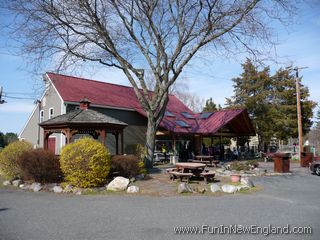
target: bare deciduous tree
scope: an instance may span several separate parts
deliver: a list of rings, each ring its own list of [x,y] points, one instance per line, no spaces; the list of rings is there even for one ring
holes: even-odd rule
[[[292,10],[291,1],[283,0],[265,1],[253,0],[110,0],[3,0],[2,5],[17,15],[12,26],[16,37],[19,41],[24,52],[29,53],[32,58],[40,60],[47,59],[59,59],[59,67],[79,61],[91,61],[99,63],[103,66],[118,68],[122,70],[134,88],[136,96],[147,114],[148,122],[146,141],[149,163],[152,163],[156,130],[164,114],[168,99],[168,90],[177,79],[185,67],[198,51],[207,47],[216,50],[245,50],[252,54],[259,54],[258,45],[272,44],[269,25],[270,19],[283,20]],[[153,90],[153,94],[148,93],[145,78],[145,72],[148,68],[151,72],[156,83]]]

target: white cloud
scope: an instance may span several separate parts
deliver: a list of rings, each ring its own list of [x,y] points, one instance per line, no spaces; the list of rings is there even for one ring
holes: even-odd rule
[[[16,102],[10,102],[0,105],[0,112],[3,113],[31,113],[34,107],[34,105],[30,103]]]

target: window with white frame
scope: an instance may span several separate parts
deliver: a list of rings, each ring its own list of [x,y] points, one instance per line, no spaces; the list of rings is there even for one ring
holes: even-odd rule
[[[40,123],[44,121],[44,110],[41,110],[40,113]]]
[[[54,108],[49,108],[49,118],[47,119],[50,119],[54,117]]]

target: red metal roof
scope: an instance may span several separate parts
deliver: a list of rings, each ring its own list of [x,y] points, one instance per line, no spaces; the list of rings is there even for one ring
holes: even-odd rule
[[[136,111],[141,115],[146,116],[145,112],[142,108],[138,100],[132,87],[125,86],[87,79],[76,77],[52,73],[46,73],[65,102],[72,102],[76,103],[85,96],[90,100],[92,105],[97,105],[117,108],[132,109]],[[239,116],[242,115],[242,119],[246,120],[249,119],[249,124],[243,131],[248,133],[250,135],[254,134],[254,130],[250,120],[246,111],[242,109],[234,110],[224,110],[213,113],[208,119],[200,119],[200,115],[194,113],[178,99],[174,95],[170,95],[168,104],[166,110],[172,113],[176,117],[171,117],[165,116],[160,125],[170,131],[176,133],[182,133],[213,134]],[[189,119],[182,115],[182,112],[186,112],[194,116],[196,119]],[[176,121],[183,121],[191,127],[179,127]]]

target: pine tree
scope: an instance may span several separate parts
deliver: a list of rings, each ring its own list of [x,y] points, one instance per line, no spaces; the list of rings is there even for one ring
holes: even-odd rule
[[[277,138],[285,140],[289,137],[298,137],[297,116],[297,109],[296,86],[296,81],[293,70],[292,72],[290,68],[288,69],[279,69],[272,78],[273,78],[273,104],[276,110],[276,114],[274,116],[275,131],[275,135]],[[302,126],[303,134],[306,134],[310,129],[312,125],[311,119],[313,115],[312,111],[315,106],[315,102],[308,100],[309,94],[309,89],[305,86],[301,84],[301,77],[298,81],[300,82],[300,94],[302,122]]]
[[[269,67],[260,70],[254,65],[250,59],[246,59],[246,63],[242,64],[243,72],[239,77],[233,79],[234,85],[234,95],[231,99],[227,99],[227,103],[229,107],[245,107],[249,114],[255,125],[259,140],[261,150],[266,151],[266,146],[270,141],[272,137],[285,140],[291,137],[297,137],[298,133],[297,126],[297,107],[295,78],[291,69],[280,69],[271,77]],[[308,88],[300,84],[303,134],[308,133],[312,124],[312,111],[315,106],[313,101],[308,100],[309,94]]]
[[[221,107],[219,104],[217,108],[217,106],[213,101],[211,97],[210,99],[207,99],[202,111],[205,112],[214,112],[220,109],[221,109]]]
[[[270,102],[270,98],[272,87],[269,68],[264,68],[260,72],[250,59],[247,59],[243,65],[242,63],[243,73],[238,77],[231,80],[234,82],[234,95],[231,99],[227,99],[227,106],[234,108],[246,108],[256,128],[257,133],[259,138],[260,148],[262,151],[265,146],[271,139],[273,135],[272,122],[271,115],[272,117],[273,108]]]

